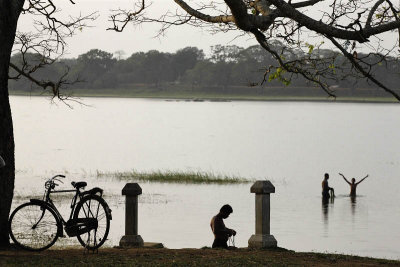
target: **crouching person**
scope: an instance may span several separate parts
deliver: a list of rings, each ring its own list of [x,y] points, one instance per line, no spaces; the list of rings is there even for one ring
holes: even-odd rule
[[[236,235],[236,231],[232,229],[226,228],[223,219],[225,219],[229,217],[229,216],[233,211],[232,207],[231,206],[226,204],[226,205],[222,206],[219,213],[215,216],[212,219],[210,225],[215,238],[213,244],[212,243],[212,248],[228,248],[227,242],[230,236],[235,236]]]

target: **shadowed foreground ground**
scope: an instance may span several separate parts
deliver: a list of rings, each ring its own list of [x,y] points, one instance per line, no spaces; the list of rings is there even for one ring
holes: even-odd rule
[[[273,266],[330,266],[334,265],[347,266],[400,266],[400,261],[391,261],[387,260],[343,255],[331,254],[307,253],[297,253],[283,249],[265,250],[252,250],[244,249],[228,250],[194,249],[126,249],[107,248],[100,249],[98,254],[84,253],[84,249],[73,249],[49,250],[39,253],[13,250],[9,251],[0,251],[0,266],[20,265],[33,266],[87,265],[96,266],[118,266],[122,265],[135,266],[260,266],[264,265]]]

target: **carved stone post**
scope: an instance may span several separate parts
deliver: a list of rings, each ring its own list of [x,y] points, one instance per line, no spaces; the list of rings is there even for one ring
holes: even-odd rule
[[[270,236],[270,193],[275,193],[275,188],[270,181],[256,181],[252,186],[250,192],[256,194],[255,197],[255,235],[252,235],[248,242],[248,246],[254,248],[262,248],[277,247],[277,241],[272,234]]]
[[[142,237],[138,233],[138,195],[142,194],[142,190],[140,186],[136,183],[127,183],[122,190],[122,195],[126,195],[125,219],[125,235],[121,239],[119,244],[123,247],[140,247],[144,245]]]

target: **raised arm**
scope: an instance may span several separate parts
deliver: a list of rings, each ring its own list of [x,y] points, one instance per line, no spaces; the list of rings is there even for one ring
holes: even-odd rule
[[[341,175],[346,182],[350,185],[352,184],[346,179],[346,178],[343,174],[339,173],[339,175]]]
[[[369,175],[366,175],[365,177],[355,184],[357,184],[357,185],[367,178]]]

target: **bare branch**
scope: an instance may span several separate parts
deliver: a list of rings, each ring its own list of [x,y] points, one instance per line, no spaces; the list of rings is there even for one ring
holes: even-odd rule
[[[173,0],[183,13],[167,11],[163,16],[156,18],[152,17],[145,13],[145,0],[140,0],[141,6],[133,16],[129,16],[129,12],[125,12],[124,19],[119,20],[112,16],[111,20],[114,24],[113,30],[122,30],[130,20],[135,25],[143,23],[158,23],[162,26],[158,34],[162,34],[171,27],[184,24],[196,27],[208,27],[216,31],[241,30],[242,34],[249,33],[253,35],[264,50],[271,54],[279,65],[267,67],[266,73],[270,73],[283,70],[277,77],[285,83],[289,83],[292,75],[302,77],[312,83],[317,84],[331,97],[335,97],[335,92],[328,86],[328,81],[336,81],[349,78],[365,78],[390,93],[390,90],[372,76],[372,70],[375,65],[385,63],[389,58],[389,54],[398,53],[392,48],[387,49],[382,46],[383,40],[380,34],[387,33],[400,28],[400,23],[398,7],[392,4],[391,0],[305,0],[294,3],[290,0],[226,0],[209,4],[200,3],[196,5],[195,1]],[[326,38],[335,40],[337,44],[341,46],[341,54],[336,52],[328,57],[321,57],[311,52],[315,46],[306,42],[311,34],[319,38]],[[319,18],[315,18],[307,14],[305,7],[312,7],[319,5],[324,7]],[[362,46],[370,51],[375,51],[370,57],[354,59],[357,55],[355,47]],[[270,44],[274,39],[282,41],[284,48],[277,49]],[[337,62],[340,55],[344,55],[340,61],[342,65],[338,66]],[[345,44],[341,45],[336,39],[344,40]],[[379,62],[368,62],[379,58]]]
[[[107,28],[107,30],[113,30],[118,32],[122,32],[125,28],[129,22],[133,20],[145,10],[147,6],[145,4],[145,0],[143,0],[138,4],[135,6],[139,9],[135,11],[126,11],[121,9],[115,10],[112,11],[117,13],[115,14],[110,15],[111,21],[112,23],[113,21],[113,27],[111,28]],[[120,27],[119,24],[123,24]]]
[[[400,101],[400,96],[394,91],[390,89],[384,85],[362,67],[357,61],[354,56],[346,51],[333,37],[327,36],[327,37],[345,56],[352,64],[362,75],[370,80],[384,90],[393,96],[398,100]]]
[[[287,62],[285,63],[280,55],[270,47],[264,34],[257,30],[255,30],[252,32],[256,38],[258,42],[267,52],[271,53],[278,62],[280,66],[288,72],[292,73],[299,74],[306,79],[317,84],[331,97],[337,98],[336,97],[336,96],[326,83],[322,82],[319,78],[318,80],[318,75],[313,75],[309,72],[308,72],[301,68],[297,67],[296,68],[296,64],[292,64],[295,62]],[[264,82],[266,76],[264,74]]]
[[[44,91],[51,93],[52,97],[64,101],[72,97],[64,94],[60,91],[64,87],[81,81],[78,79],[71,81],[67,79],[69,68],[56,80],[43,80],[35,77],[35,72],[49,65],[56,63],[58,58],[64,53],[66,44],[66,38],[73,36],[77,30],[81,31],[85,27],[91,27],[87,24],[98,18],[98,13],[94,12],[88,15],[80,15],[76,17],[71,16],[67,19],[59,19],[59,10],[56,5],[52,0],[28,0],[22,11],[23,14],[30,14],[35,16],[34,25],[36,29],[37,33],[25,33],[17,32],[15,41],[13,53],[19,57],[18,63],[11,62],[10,67],[15,71],[16,75],[8,78],[13,79],[17,79],[24,77],[34,84],[44,89]],[[73,0],[69,0],[70,3],[75,4]]]

